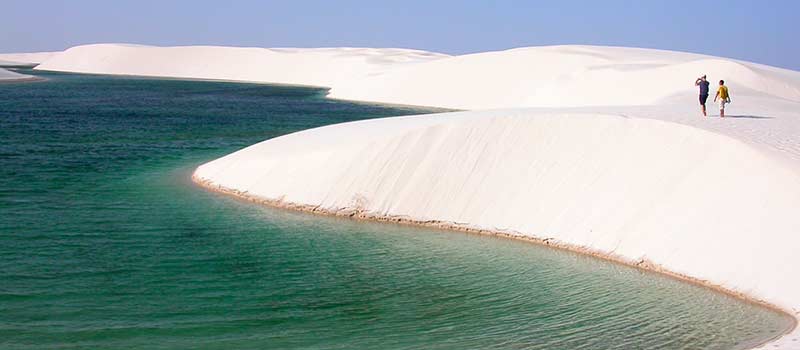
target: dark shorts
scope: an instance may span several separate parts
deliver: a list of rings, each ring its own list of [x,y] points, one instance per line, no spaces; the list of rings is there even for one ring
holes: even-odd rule
[[[707,95],[700,95],[699,98],[700,105],[705,105],[707,100],[709,96],[709,95],[705,94]]]

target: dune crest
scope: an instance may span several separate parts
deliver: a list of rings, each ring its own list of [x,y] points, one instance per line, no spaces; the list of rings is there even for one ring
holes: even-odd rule
[[[800,73],[751,63],[694,54],[645,49],[581,46],[554,46],[512,50],[459,56],[401,68],[379,76],[373,76],[342,86],[334,86],[330,97],[347,99],[464,109],[510,108],[523,107],[564,107],[638,105],[654,105],[671,96],[694,91],[691,79],[705,73],[711,78],[728,79],[732,89],[747,89],[800,103]]]

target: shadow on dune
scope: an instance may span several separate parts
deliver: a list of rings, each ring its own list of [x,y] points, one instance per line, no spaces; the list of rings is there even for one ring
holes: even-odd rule
[[[742,115],[726,115],[725,118],[740,118],[759,119],[772,119],[775,117],[762,116]]]

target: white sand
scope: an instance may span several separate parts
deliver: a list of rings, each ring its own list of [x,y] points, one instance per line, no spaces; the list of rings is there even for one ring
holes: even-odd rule
[[[35,77],[28,75],[17,73],[6,69],[0,68],[0,82],[16,81],[21,80],[30,80],[35,79]]]
[[[71,48],[41,64],[36,69],[89,73],[227,80],[277,83],[331,87],[354,79],[382,73],[398,66],[438,59],[449,56],[422,51],[399,49],[345,48],[321,48],[317,49],[285,48],[269,49],[202,46],[180,47],[155,47],[115,44],[98,44]]]
[[[309,130],[269,140],[198,167],[194,177],[208,186],[218,186],[273,203],[377,217],[391,217],[533,237],[604,254],[633,263],[643,262],[775,305],[796,316],[800,315],[800,214],[800,72],[715,57],[655,50],[578,46],[529,48],[454,57],[407,50],[365,49],[295,49],[279,50],[200,47],[164,48],[102,45],[74,48],[45,62],[39,69],[102,73],[241,80],[329,86],[333,97],[339,98],[471,109],[510,108],[352,122]],[[694,78],[703,73],[729,81],[734,103],[728,106],[728,119],[699,117]],[[800,349],[800,330],[796,329],[766,348]],[[716,106],[709,99],[709,113],[716,116]]]
[[[39,64],[51,58],[60,53],[61,52],[38,52],[34,53],[0,53],[0,65],[5,66],[28,65],[34,65]]]
[[[728,79],[732,90],[740,94],[746,89],[800,102],[800,73],[756,64],[701,55],[660,50],[585,46],[550,46],[518,49],[453,57],[429,63],[404,67],[379,76],[370,77],[332,88],[331,97],[358,100],[464,109],[630,105],[657,105],[664,99],[685,92],[694,93],[693,79],[704,72],[712,79]]]
[[[22,53],[0,54],[0,67],[29,66],[38,64],[58,54],[60,52],[40,52],[36,53]],[[39,80],[36,77],[18,73],[2,68],[0,68],[0,81],[4,82],[30,80]]]

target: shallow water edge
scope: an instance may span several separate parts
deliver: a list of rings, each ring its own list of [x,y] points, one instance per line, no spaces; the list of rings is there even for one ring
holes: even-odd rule
[[[582,246],[561,242],[552,238],[543,238],[524,234],[514,231],[502,231],[477,228],[462,224],[451,222],[431,220],[422,220],[401,216],[384,216],[357,210],[344,210],[334,211],[316,206],[293,203],[280,200],[267,199],[251,195],[245,191],[241,191],[214,184],[198,177],[193,174],[191,179],[196,185],[209,191],[233,197],[245,201],[276,208],[310,213],[320,215],[351,218],[357,220],[373,221],[420,227],[432,228],[508,239],[530,243],[589,256],[613,263],[635,268],[640,270],[658,274],[735,298],[747,303],[766,308],[785,316],[790,325],[778,335],[746,346],[750,349],[757,348],[777,340],[791,333],[797,328],[800,321],[789,311],[760,298],[727,288],[715,283],[672,271],[650,261],[643,259],[635,261],[613,254]]]

